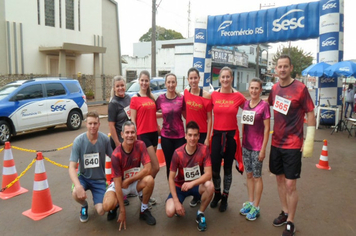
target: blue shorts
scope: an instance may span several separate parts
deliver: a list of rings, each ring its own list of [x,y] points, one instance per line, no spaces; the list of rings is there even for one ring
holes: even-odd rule
[[[195,186],[191,189],[187,191],[182,191],[181,188],[180,188],[176,186],[176,190],[178,199],[179,199],[180,203],[183,203],[186,197],[190,196],[194,196],[195,198],[199,198],[202,196],[199,193],[199,186]],[[172,198],[172,194],[170,193],[167,198],[167,200],[171,198]]]
[[[80,175],[78,178],[85,191],[89,190],[92,192],[94,204],[95,205],[99,203],[103,203],[103,199],[106,191],[106,180],[95,180],[87,179]]]

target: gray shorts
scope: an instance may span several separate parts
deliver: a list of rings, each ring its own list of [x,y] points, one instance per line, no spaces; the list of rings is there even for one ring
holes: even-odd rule
[[[247,149],[243,147],[242,149],[243,155],[243,162],[246,172],[249,173],[253,172],[253,177],[256,178],[260,178],[262,173],[262,166],[263,162],[260,162],[258,159],[259,153],[261,152],[257,151],[252,151]]]

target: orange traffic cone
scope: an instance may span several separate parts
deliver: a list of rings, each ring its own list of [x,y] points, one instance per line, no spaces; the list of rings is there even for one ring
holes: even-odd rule
[[[112,178],[111,166],[112,168],[111,162],[111,158],[108,156],[106,156],[106,159],[105,170],[107,185],[108,183],[109,185]]]
[[[22,214],[36,221],[44,218],[61,210],[61,208],[52,204],[52,200],[46,174],[42,153],[38,151],[37,155],[37,159],[35,169],[35,173],[33,189],[32,208],[28,210],[23,212]]]
[[[328,163],[328,154],[327,145],[327,141],[326,139],[322,141],[324,141],[324,143],[320,157],[319,164],[316,164],[316,167],[320,169],[332,170],[331,169],[331,168]]]
[[[159,166],[162,167],[166,165],[165,159],[161,144],[161,137],[159,136],[158,144],[156,154],[159,162]]]
[[[10,142],[5,142],[4,156],[3,171],[2,188],[4,188],[18,177],[12,152]],[[19,181],[16,181],[10,188],[6,189],[2,192],[0,192],[0,198],[5,200],[24,193],[29,191],[26,189],[21,187]]]

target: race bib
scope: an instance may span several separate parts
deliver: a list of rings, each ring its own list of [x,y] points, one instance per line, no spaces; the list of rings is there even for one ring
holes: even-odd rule
[[[190,167],[183,168],[184,173],[184,177],[185,181],[191,181],[197,179],[201,177],[201,174],[199,165],[197,165],[193,167],[188,168]]]
[[[124,110],[129,120],[130,118],[130,106],[128,106],[124,108]]]
[[[90,168],[94,168],[99,167],[99,153],[94,153],[90,154],[84,154],[84,168],[86,169]]]
[[[277,95],[276,94],[275,101],[273,108],[276,111],[281,113],[285,115],[287,114],[290,107],[291,101],[285,98],[281,97]]]
[[[254,123],[255,116],[256,112],[254,111],[243,110],[241,118],[241,123],[244,124],[253,125]]]
[[[139,172],[140,172],[140,167],[136,167],[132,168],[128,170],[127,169],[124,173],[124,179],[126,179],[130,178],[134,176]]]

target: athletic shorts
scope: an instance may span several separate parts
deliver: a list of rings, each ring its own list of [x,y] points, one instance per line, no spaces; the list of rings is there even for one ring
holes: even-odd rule
[[[301,168],[301,164],[302,152],[298,149],[284,149],[271,146],[271,148],[269,166],[271,172],[276,175],[284,174],[287,180],[288,179],[296,179],[300,178]]]
[[[156,147],[158,143],[158,132],[156,131],[154,132],[146,133],[138,135],[138,139],[144,142],[147,148],[151,146]]]
[[[103,202],[104,195],[106,190],[106,180],[96,180],[88,179],[84,177],[81,175],[79,175],[78,178],[85,191],[90,190],[92,193],[94,204],[95,205]]]
[[[176,190],[178,199],[179,199],[180,203],[183,203],[186,197],[190,196],[194,196],[194,198],[199,198],[200,200],[201,195],[199,193],[199,186],[195,186],[191,189],[187,191],[182,191],[181,188],[176,186]],[[167,200],[171,198],[172,198],[172,194],[170,193],[167,198]]]
[[[243,161],[244,167],[247,173],[253,173],[253,177],[256,178],[260,178],[261,176],[262,170],[262,166],[263,162],[260,162],[258,159],[260,151],[255,151],[249,150],[243,147],[242,149],[243,157]]]
[[[125,188],[127,189],[122,188],[123,196],[127,196],[128,194],[132,194],[141,196],[142,195],[142,191],[138,192],[137,189],[137,187],[138,181],[134,181],[136,182],[131,183],[128,188]],[[106,191],[107,192],[111,191],[116,192],[115,187],[115,185],[113,181],[108,187]]]

